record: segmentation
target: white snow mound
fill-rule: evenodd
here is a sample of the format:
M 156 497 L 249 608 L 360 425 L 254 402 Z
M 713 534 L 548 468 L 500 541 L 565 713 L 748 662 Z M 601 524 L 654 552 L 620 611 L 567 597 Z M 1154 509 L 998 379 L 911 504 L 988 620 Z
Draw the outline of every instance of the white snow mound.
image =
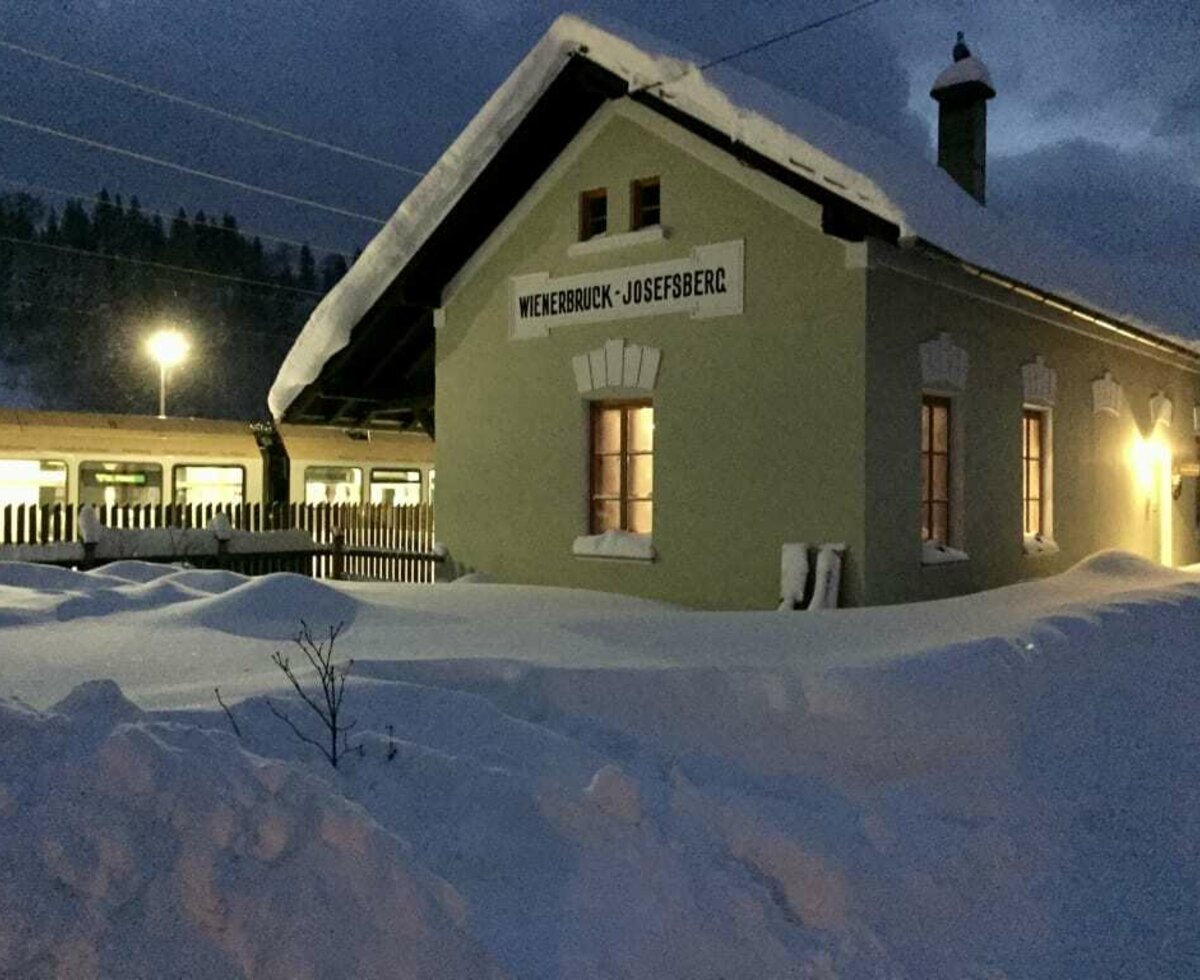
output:
M 177 612 L 191 623 L 242 636 L 283 640 L 294 636 L 302 619 L 319 634 L 329 626 L 352 623 L 358 609 L 358 600 L 334 588 L 309 578 L 291 573 L 275 573 L 251 579 L 219 595 L 200 600 Z

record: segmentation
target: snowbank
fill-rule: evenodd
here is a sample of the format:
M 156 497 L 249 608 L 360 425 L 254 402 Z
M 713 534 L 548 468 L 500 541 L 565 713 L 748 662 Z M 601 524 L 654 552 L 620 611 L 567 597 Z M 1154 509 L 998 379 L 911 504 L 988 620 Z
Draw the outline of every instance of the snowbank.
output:
M 284 576 L 200 595 L 204 580 L 174 581 L 181 571 L 121 590 L 189 589 L 196 597 L 109 617 L 0 628 L 0 681 L 13 690 L 88 670 L 118 672 L 142 698 L 176 704 L 155 673 L 187 674 L 204 707 L 143 713 L 109 683 L 80 687 L 45 715 L 9 700 L 0 710 L 0 908 L 0 975 L 139 976 L 487 976 L 495 963 L 510 976 L 705 978 L 818 977 L 1031 980 L 1192 976 L 1200 943 L 1200 861 L 1195 846 L 1200 801 L 1200 576 L 1107 551 L 1056 577 L 940 603 L 800 615 L 697 613 L 612 595 L 479 584 L 470 589 L 352 585 L 323 587 L 352 603 L 355 619 L 337 646 L 356 661 L 345 701 L 353 745 L 337 772 L 275 717 L 267 698 L 314 738 L 320 731 L 268 661 L 277 644 L 233 634 L 324 600 Z M 28 610 L 99 593 L 28 591 Z M 242 734 L 239 742 L 210 692 L 219 683 Z M 258 688 L 230 698 L 230 686 L 247 678 Z M 23 592 L 7 585 L 0 608 Z
M 449 884 L 415 867 L 401 842 L 326 784 L 294 766 L 253 757 L 225 733 L 151 720 L 123 698 L 112 684 L 98 683 L 79 689 L 47 716 L 0 700 L 0 870 L 0 975 L 17 977 L 266 977 L 500 977 L 500 971 L 467 933 L 461 900 Z

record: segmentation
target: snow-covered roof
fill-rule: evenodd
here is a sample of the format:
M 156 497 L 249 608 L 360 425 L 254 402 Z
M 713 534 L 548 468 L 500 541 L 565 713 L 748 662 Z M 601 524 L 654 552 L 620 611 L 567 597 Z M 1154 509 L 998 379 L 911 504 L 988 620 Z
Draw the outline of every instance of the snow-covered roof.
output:
M 995 88 L 992 82 L 988 68 L 980 59 L 972 54 L 962 59 L 954 62 L 937 76 L 931 90 L 931 94 L 965 83 L 976 82 L 982 83 L 994 92 Z
M 318 305 L 283 363 L 269 395 L 269 410 L 279 419 L 304 387 L 316 380 L 327 360 L 350 343 L 352 330 L 467 191 L 572 57 L 583 56 L 625 81 L 631 90 L 643 89 L 682 112 L 899 227 L 901 241 L 924 241 L 971 265 L 1036 288 L 1173 343 L 1194 347 L 1200 334 L 1198 316 L 1170 309 L 1153 287 L 1127 269 L 1109 267 L 1051 235 L 982 207 L 934 164 L 893 141 L 834 116 L 812 104 L 723 65 L 699 72 L 701 58 L 622 26 L 618 33 L 572 15 L 560 16 L 401 205 L 342 280 Z

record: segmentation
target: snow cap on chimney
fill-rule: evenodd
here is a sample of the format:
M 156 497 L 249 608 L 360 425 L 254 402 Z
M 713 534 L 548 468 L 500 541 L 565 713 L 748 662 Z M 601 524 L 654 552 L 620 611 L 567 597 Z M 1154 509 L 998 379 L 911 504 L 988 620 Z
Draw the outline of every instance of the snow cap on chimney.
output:
M 938 164 L 949 173 L 961 187 L 983 204 L 986 196 L 986 102 L 996 95 L 987 66 L 970 52 L 960 31 L 953 49 L 953 64 L 939 74 L 929 94 L 939 103 L 938 146 Z

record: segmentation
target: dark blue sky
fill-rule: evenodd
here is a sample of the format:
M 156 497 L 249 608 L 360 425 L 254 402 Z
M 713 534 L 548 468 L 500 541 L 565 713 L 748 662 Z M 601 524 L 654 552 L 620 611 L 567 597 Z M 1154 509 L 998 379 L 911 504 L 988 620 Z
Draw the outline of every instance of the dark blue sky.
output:
M 1193 303 L 1200 269 L 1200 5 L 1186 0 L 888 0 L 866 11 L 737 61 L 737 66 L 930 155 L 934 105 L 927 95 L 930 81 L 946 63 L 958 28 L 989 65 L 1000 94 L 991 105 L 989 206 L 1028 212 L 1118 260 L 1169 267 L 1179 284 L 1180 303 Z M 558 13 L 569 10 L 621 20 L 709 57 L 853 5 L 852 0 L 722 3 L 595 0 L 569 6 L 548 0 L 370 0 L 0 0 L 0 37 L 416 168 L 428 168 Z M 283 140 L 0 49 L 0 112 L 351 210 L 387 217 L 414 183 L 404 175 Z M 373 226 L 134 163 L 0 123 L 0 178 L 92 194 L 100 186 L 140 197 L 145 208 L 234 211 L 246 229 L 351 252 L 370 237 Z

